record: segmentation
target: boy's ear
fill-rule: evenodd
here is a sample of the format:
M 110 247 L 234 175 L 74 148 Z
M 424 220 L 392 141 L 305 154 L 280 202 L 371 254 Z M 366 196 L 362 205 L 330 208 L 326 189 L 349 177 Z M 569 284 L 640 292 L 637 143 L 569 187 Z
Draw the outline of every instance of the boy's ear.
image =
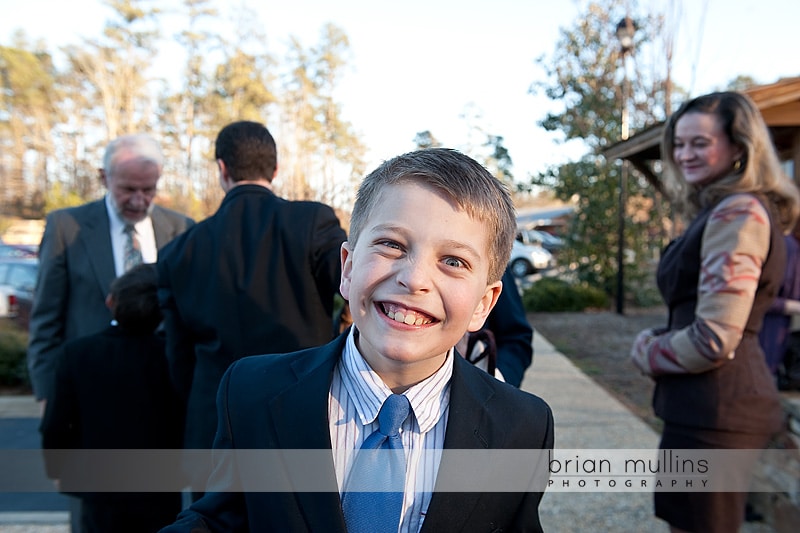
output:
M 349 291 L 352 278 L 352 251 L 349 242 L 346 241 L 341 245 L 340 254 L 342 270 L 340 285 L 340 292 L 343 298 L 349 301 Z
M 468 331 L 472 332 L 477 331 L 483 326 L 489 314 L 496 304 L 503 287 L 502 281 L 498 281 L 487 286 L 486 290 L 472 316 L 469 326 Z

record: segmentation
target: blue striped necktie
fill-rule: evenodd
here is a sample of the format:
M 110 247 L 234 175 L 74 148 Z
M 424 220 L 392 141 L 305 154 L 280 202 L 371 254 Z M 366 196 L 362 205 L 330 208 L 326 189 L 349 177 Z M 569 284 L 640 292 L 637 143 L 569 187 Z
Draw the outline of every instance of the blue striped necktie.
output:
M 343 511 L 348 533 L 396 533 L 401 519 L 405 482 L 406 461 L 399 429 L 410 413 L 410 403 L 405 395 L 392 394 L 384 402 L 378 415 L 379 429 L 367 437 L 357 454 L 346 483 L 342 500 Z

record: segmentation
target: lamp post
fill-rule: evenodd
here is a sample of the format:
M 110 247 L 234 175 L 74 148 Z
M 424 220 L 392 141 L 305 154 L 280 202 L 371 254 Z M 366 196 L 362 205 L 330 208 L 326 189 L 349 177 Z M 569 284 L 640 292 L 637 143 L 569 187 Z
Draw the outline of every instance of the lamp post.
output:
M 628 110 L 629 84 L 626 63 L 626 56 L 633 52 L 633 38 L 635 30 L 635 23 L 631 18 L 626 16 L 618 24 L 616 28 L 616 36 L 619 41 L 623 75 L 621 113 L 621 140 L 627 140 L 629 132 L 629 119 Z M 624 247 L 625 243 L 624 236 L 627 180 L 628 172 L 627 161 L 623 159 L 619 177 L 618 234 L 617 267 L 617 281 L 616 310 L 618 314 L 624 314 Z

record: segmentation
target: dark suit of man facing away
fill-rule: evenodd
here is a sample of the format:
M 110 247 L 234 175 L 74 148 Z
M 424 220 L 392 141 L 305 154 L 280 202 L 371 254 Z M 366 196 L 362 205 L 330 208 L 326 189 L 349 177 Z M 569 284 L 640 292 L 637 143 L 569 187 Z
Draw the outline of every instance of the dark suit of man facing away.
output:
M 333 338 L 332 313 L 340 279 L 340 247 L 347 237 L 331 207 L 315 202 L 288 201 L 275 195 L 269 187 L 278 167 L 274 139 L 263 125 L 252 122 L 237 122 L 224 127 L 215 143 L 221 183 L 226 195 L 216 213 L 170 244 L 159 257 L 159 297 L 164 314 L 168 356 L 173 383 L 186 403 L 187 415 L 184 448 L 211 449 L 216 428 L 215 398 L 221 377 L 232 362 L 246 355 L 283 352 L 324 344 Z

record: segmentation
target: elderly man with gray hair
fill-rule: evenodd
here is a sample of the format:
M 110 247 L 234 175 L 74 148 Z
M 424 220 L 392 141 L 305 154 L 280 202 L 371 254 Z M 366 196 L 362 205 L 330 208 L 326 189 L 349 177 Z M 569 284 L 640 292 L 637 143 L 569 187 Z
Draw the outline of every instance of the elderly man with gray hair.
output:
M 156 140 L 144 133 L 118 137 L 107 145 L 100 177 L 108 192 L 104 198 L 76 207 L 57 210 L 48 214 L 39 252 L 39 268 L 29 328 L 28 366 L 35 397 L 44 404 L 53 392 L 56 362 L 67 341 L 99 332 L 111 323 L 113 317 L 104 303 L 112 281 L 137 264 L 156 262 L 158 250 L 194 223 L 189 217 L 152 204 L 163 166 L 162 150 Z M 73 533 L 83 531 L 80 521 L 80 500 L 70 498 L 71 526 Z
M 118 137 L 107 146 L 99 176 L 107 189 L 106 197 L 77 207 L 56 210 L 48 214 L 39 252 L 39 270 L 30 322 L 28 364 L 34 392 L 38 400 L 46 400 L 52 391 L 55 359 L 62 344 L 71 339 L 95 333 L 108 326 L 113 318 L 104 303 L 111 281 L 136 264 L 156 262 L 158 250 L 194 223 L 191 219 L 179 213 L 154 205 L 157 184 L 163 169 L 163 155 L 158 143 L 147 134 L 136 134 Z

